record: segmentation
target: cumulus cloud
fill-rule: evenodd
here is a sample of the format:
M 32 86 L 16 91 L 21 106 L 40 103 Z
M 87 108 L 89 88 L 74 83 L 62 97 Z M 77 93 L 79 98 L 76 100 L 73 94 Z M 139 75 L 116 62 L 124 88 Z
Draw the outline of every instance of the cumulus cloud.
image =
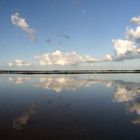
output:
M 26 62 L 20 59 L 15 59 L 17 60 L 14 60 L 8 63 L 9 66 L 20 66 L 18 67 L 23 66 L 31 66 L 31 63 Z
M 58 65 L 62 66 L 69 65 L 73 65 L 81 63 L 86 63 L 87 61 L 87 63 L 92 61 L 92 62 L 97 60 L 92 57 L 87 55 L 86 56 L 82 56 L 78 54 L 75 52 L 67 52 L 69 53 L 62 52 L 58 50 L 54 51 L 56 52 L 48 53 L 46 53 L 42 55 L 38 56 L 35 57 L 35 58 L 39 63 L 41 65 Z
M 140 58 L 140 16 L 136 17 L 134 17 L 129 21 L 136 26 L 134 26 L 127 28 L 124 39 L 113 39 L 112 41 L 114 48 L 114 53 L 105 55 L 103 58 L 99 59 L 94 58 L 88 55 L 82 56 L 78 54 L 75 52 L 60 52 L 62 51 L 57 50 L 54 52 L 50 53 L 46 53 L 35 57 L 35 58 L 39 63 L 41 65 L 58 65 L 62 66 L 67 65 L 73 65 L 83 63 L 92 63 L 100 61 L 122 61 L 128 59 L 135 59 Z M 26 20 L 19 15 L 19 13 L 16 13 L 11 16 L 12 23 L 20 28 L 28 34 L 32 38 L 34 38 L 34 29 L 31 29 L 28 24 Z M 32 65 L 21 60 L 15 60 L 14 62 L 10 62 L 9 65 L 12 66 L 14 65 L 19 66 L 23 65 L 24 66 L 28 66 Z M 63 38 L 69 39 L 71 37 L 65 33 L 61 32 L 56 34 L 58 35 L 56 36 Z M 52 40 L 48 38 L 46 41 L 47 43 L 51 43 Z M 83 13 L 85 12 L 87 11 L 83 11 Z M 60 44 L 63 42 L 59 42 Z
M 18 27 L 23 30 L 23 31 L 27 33 L 27 34 L 33 42 L 35 39 L 35 29 L 30 28 L 30 27 L 25 18 L 23 18 L 20 14 L 16 12 L 17 13 L 12 14 L 11 17 L 12 24 Z
M 140 27 L 137 27 L 137 29 L 128 29 L 127 33 L 126 34 L 128 39 L 134 41 L 137 45 L 140 45 Z M 139 47 L 140 47 L 140 46 L 139 46 Z
M 116 39 L 118 40 L 114 40 L 112 41 L 114 46 L 115 52 L 117 56 L 120 56 L 128 53 L 128 54 L 135 51 L 135 47 L 133 43 L 133 42 L 126 40 Z
M 140 58 L 140 16 L 136 17 L 133 17 L 130 21 L 131 23 L 135 25 L 136 26 L 134 26 L 127 28 L 125 35 L 125 38 L 123 39 L 114 39 L 112 40 L 114 48 L 114 54 L 112 55 L 110 54 L 105 56 L 103 60 L 109 61 L 113 60 L 111 61 L 121 61 L 127 59 L 133 59 Z
M 134 17 L 131 19 L 131 23 L 138 25 L 140 25 L 140 16 L 136 16 L 138 17 Z
M 103 58 L 103 61 L 112 61 L 113 59 L 112 55 L 108 54 Z
M 132 59 L 139 58 L 140 56 L 140 49 L 136 47 L 134 43 L 133 42 L 128 40 L 117 39 L 112 41 L 113 42 L 115 55 L 113 56 L 114 58 L 114 60 L 121 60 L 119 61 L 127 59 Z
M 136 25 L 136 27 L 134 28 L 128 28 L 126 32 L 126 38 L 129 40 L 134 41 L 132 42 L 136 43 L 136 46 L 137 44 L 139 48 L 140 46 L 140 17 L 134 17 L 131 19 L 131 23 Z

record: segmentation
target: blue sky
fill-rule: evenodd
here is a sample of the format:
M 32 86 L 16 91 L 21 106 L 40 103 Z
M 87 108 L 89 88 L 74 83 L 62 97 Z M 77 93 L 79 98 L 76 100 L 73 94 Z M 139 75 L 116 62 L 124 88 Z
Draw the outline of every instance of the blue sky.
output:
M 1 67 L 6 66 L 8 62 L 14 63 L 13 60 L 20 59 L 24 61 L 32 63 L 33 67 L 36 64 L 39 68 L 41 59 L 47 59 L 44 57 L 40 57 L 37 64 L 35 57 L 48 53 L 47 57 L 51 57 L 51 53 L 56 52 L 56 50 L 61 51 L 55 54 L 57 55 L 63 55 L 62 58 L 67 57 L 62 53 L 66 53 L 77 52 L 75 53 L 81 56 L 88 55 L 97 59 L 101 59 L 108 54 L 114 55 L 114 44 L 118 44 L 118 42 L 112 43 L 112 39 L 124 39 L 125 37 L 126 28 L 130 26 L 130 21 L 134 16 L 139 16 L 140 12 L 140 7 L 139 9 L 140 1 L 138 0 L 129 1 L 127 0 L 74 0 L 9 0 L 0 0 L 0 45 L 1 49 L 0 54 L 0 63 Z M 28 31 L 21 29 L 21 26 L 12 23 L 11 16 L 16 13 L 20 14 L 17 16 L 21 19 L 25 19 L 26 23 L 29 25 L 29 29 L 35 29 L 34 35 L 36 38 L 34 42 L 28 35 Z M 118 65 L 123 63 L 127 67 L 134 65 L 134 67 L 139 68 L 138 64 L 139 60 L 139 55 L 134 59 L 126 58 L 125 56 L 121 56 L 121 59 L 123 62 L 118 61 L 112 62 L 111 67 L 114 67 L 114 64 Z M 47 63 L 43 64 L 45 68 L 49 66 L 57 65 L 56 60 L 50 63 L 45 61 Z M 80 63 L 81 59 L 80 59 L 76 57 Z M 63 66 L 67 62 L 62 62 Z M 130 38 L 126 40 L 128 40 L 133 42 Z M 70 62 L 71 65 L 76 63 Z M 85 61 L 85 57 L 81 62 Z M 138 48 L 140 46 L 135 46 Z M 54 53 L 53 57 L 55 57 Z

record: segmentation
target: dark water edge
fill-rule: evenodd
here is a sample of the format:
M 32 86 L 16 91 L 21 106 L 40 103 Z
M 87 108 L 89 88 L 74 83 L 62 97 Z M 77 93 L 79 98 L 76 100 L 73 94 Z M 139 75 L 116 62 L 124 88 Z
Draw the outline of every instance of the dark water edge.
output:
M 0 74 L 116 74 L 121 73 L 119 74 L 124 73 L 122 74 L 129 73 L 140 73 L 140 70 L 52 70 L 42 71 L 38 71 L 34 70 L 36 71 L 30 70 L 0 70 Z

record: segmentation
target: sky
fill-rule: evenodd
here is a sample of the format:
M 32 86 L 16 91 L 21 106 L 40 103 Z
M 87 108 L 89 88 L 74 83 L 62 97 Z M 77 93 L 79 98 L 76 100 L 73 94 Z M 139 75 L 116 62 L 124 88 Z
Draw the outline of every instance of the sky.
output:
M 64 0 L 0 0 L 0 69 L 98 69 L 102 68 L 109 69 L 140 69 L 139 58 L 140 60 L 140 7 L 139 9 L 140 1 L 138 0 L 130 1 L 126 0 Z

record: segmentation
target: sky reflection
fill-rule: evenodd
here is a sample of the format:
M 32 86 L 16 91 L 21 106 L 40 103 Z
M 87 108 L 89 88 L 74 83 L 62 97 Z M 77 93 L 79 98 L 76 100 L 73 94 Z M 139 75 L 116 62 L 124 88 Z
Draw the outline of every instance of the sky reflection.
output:
M 94 86 L 98 84 L 98 85 L 102 85 L 106 88 L 113 89 L 113 96 L 112 101 L 115 103 L 123 103 L 126 108 L 126 112 L 131 113 L 129 114 L 134 114 L 135 118 L 131 120 L 133 124 L 140 124 L 140 100 L 139 102 L 140 94 L 140 82 L 136 81 L 134 81 L 130 78 L 128 82 L 126 79 L 116 78 L 117 79 L 108 77 L 110 76 L 98 75 L 50 75 L 42 75 L 38 76 L 32 77 L 24 76 L 19 77 L 17 76 L 9 77 L 9 81 L 14 83 L 17 84 L 24 84 L 29 81 L 32 80 L 37 81 L 32 83 L 32 86 L 36 88 L 41 88 L 45 90 L 51 90 L 55 92 L 55 93 L 59 93 L 65 91 L 74 91 L 78 90 L 82 87 L 89 88 Z M 35 103 L 32 103 L 26 111 L 20 116 L 16 119 L 14 120 L 13 125 L 14 128 L 19 129 L 26 124 L 34 112 L 34 111 L 36 107 Z
M 24 112 L 15 119 L 14 118 L 13 124 L 13 128 L 17 129 L 18 130 L 22 129 L 29 121 L 31 119 L 32 115 L 36 113 L 36 109 L 37 105 L 35 102 L 32 102 L 27 108 L 25 111 L 26 112 Z
M 9 81 L 10 81 L 16 84 L 21 84 L 31 80 L 31 78 L 29 77 L 9 77 Z
M 92 85 L 97 83 L 99 81 L 95 81 L 91 79 L 79 79 L 72 77 L 48 77 L 50 78 L 46 77 L 44 78 L 40 78 L 40 81 L 34 86 L 46 89 L 55 91 L 56 92 L 60 92 L 64 90 L 68 91 L 71 90 L 76 90 L 83 86 L 86 87 L 90 87 Z

